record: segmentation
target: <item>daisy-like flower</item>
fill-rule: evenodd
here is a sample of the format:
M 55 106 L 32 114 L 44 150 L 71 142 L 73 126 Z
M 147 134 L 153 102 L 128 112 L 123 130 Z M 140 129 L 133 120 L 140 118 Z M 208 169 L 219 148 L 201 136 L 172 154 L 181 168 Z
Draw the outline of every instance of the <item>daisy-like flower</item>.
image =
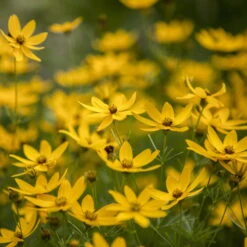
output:
M 63 133 L 69 136 L 73 139 L 81 146 L 85 148 L 94 149 L 96 150 L 100 148 L 106 144 L 106 139 L 100 137 L 96 132 L 90 133 L 89 127 L 87 123 L 83 124 L 81 123 L 78 129 L 78 134 L 76 131 L 73 126 L 70 125 L 67 132 L 67 130 L 62 130 L 58 132 Z
M 88 242 L 85 243 L 84 247 L 126 247 L 126 245 L 125 240 L 121 237 L 117 237 L 110 246 L 101 234 L 96 232 L 93 234 L 93 244 L 92 244 Z
M 70 33 L 79 26 L 82 21 L 82 19 L 83 18 L 79 17 L 70 22 L 65 22 L 60 24 L 58 23 L 52 24 L 49 28 L 50 31 L 56 33 L 62 33 L 66 34 Z
M 101 208 L 97 210 L 95 208 L 94 201 L 91 195 L 87 194 L 83 199 L 82 198 L 81 205 L 80 204 L 76 202 L 72 208 L 71 210 L 71 214 L 72 216 L 88 225 L 93 226 L 101 226 L 114 225 L 119 224 L 119 223 L 114 216 L 115 216 L 115 213 L 113 213 L 108 210 L 107 211 L 107 206 Z
M 157 0 L 120 0 L 121 4 L 122 3 L 129 8 L 134 9 L 142 9 L 150 7 L 155 4 L 155 3 L 159 1 Z
M 156 218 L 165 217 L 166 213 L 160 209 L 164 204 L 164 202 L 152 199 L 149 192 L 151 186 L 148 186 L 142 190 L 142 192 L 137 196 L 131 188 L 126 185 L 124 188 L 124 195 L 118 192 L 111 190 L 109 192 L 117 203 L 110 204 L 107 206 L 108 210 L 113 211 L 117 213 L 116 218 L 119 222 L 126 221 L 133 219 L 138 225 L 144 228 L 148 227 L 150 223 L 149 218 Z
M 142 168 L 152 162 L 157 156 L 159 154 L 159 150 L 157 150 L 152 153 L 150 149 L 146 149 L 136 156 L 134 158 L 132 148 L 129 142 L 125 141 L 120 148 L 119 153 L 119 159 L 115 159 L 114 161 L 107 159 L 106 154 L 104 151 L 105 157 L 103 158 L 107 166 L 114 170 L 121 172 L 133 173 L 138 172 L 143 172 L 150 171 L 156 169 L 160 167 L 160 165 L 154 165 L 148 168 Z
M 47 194 L 37 195 L 37 197 L 35 198 L 28 196 L 24 196 L 27 200 L 35 205 L 40 207 L 40 210 L 43 210 L 48 212 L 67 211 L 71 209 L 71 208 L 84 192 L 86 188 L 85 177 L 81 176 L 82 177 L 78 178 L 73 187 L 71 186 L 70 182 L 66 179 L 63 180 L 59 188 L 56 196 L 51 195 Z
M 234 52 L 238 51 L 244 47 L 245 41 L 244 36 L 242 35 L 238 35 L 234 36 L 221 28 L 217 29 L 215 29 L 201 30 L 196 36 L 197 41 L 205 48 L 209 50 L 221 52 Z
M 46 32 L 41 33 L 37 35 L 32 36 L 36 26 L 36 22 L 33 20 L 30 21 L 21 29 L 20 21 L 16 15 L 11 15 L 8 21 L 8 23 L 9 35 L 6 35 L 1 29 L 0 31 L 3 36 L 9 43 L 9 44 L 13 49 L 13 54 L 15 57 L 17 61 L 19 61 L 23 60 L 24 55 L 25 56 L 31 59 L 40 62 L 41 60 L 30 50 L 40 50 L 45 48 L 36 46 L 38 45 L 46 40 L 47 36 L 48 33 Z
M 27 217 L 20 217 L 19 222 L 16 227 L 14 231 L 4 228 L 0 228 L 0 244 L 9 244 L 5 246 L 8 247 L 13 247 L 20 244 L 24 242 L 25 238 L 26 238 L 34 232 L 38 225 L 39 221 L 37 221 L 37 213 L 34 211 L 30 211 Z
M 242 162 L 247 162 L 247 137 L 245 137 L 239 141 L 238 140 L 237 134 L 235 130 L 230 131 L 232 132 L 227 133 L 225 137 L 224 138 L 223 143 L 217 134 L 212 127 L 208 127 L 208 131 L 207 138 L 204 143 L 205 148 L 204 148 L 195 142 L 194 142 L 190 140 L 185 140 L 188 145 L 187 149 L 191 150 L 201 155 L 214 161 L 227 161 L 236 160 Z
M 128 101 L 125 96 L 126 95 L 120 94 L 116 94 L 113 96 L 108 104 L 105 103 L 98 98 L 97 97 L 93 97 L 92 96 L 91 101 L 92 106 L 81 103 L 80 104 L 84 107 L 90 111 L 95 112 L 88 116 L 93 120 L 101 121 L 101 124 L 98 126 L 97 131 L 100 131 L 111 125 L 113 121 L 120 121 L 125 119 L 128 115 L 132 115 L 132 108 L 135 103 L 136 99 L 136 93 L 133 93 L 130 99 Z
M 43 174 L 39 174 L 36 180 L 36 182 L 34 186 L 29 184 L 23 180 L 16 178 L 15 181 L 19 187 L 18 189 L 13 187 L 9 187 L 9 189 L 25 195 L 36 195 L 41 194 L 48 193 L 58 187 L 61 183 L 65 176 L 67 172 L 67 169 L 61 177 L 60 179 L 58 171 L 51 177 L 49 181 L 47 179 L 45 175 Z
M 212 107 L 216 107 L 218 108 L 223 106 L 223 103 L 217 98 L 220 96 L 226 93 L 226 87 L 224 83 L 223 83 L 221 88 L 216 92 L 215 93 L 211 93 L 208 89 L 204 89 L 200 87 L 196 87 L 194 88 L 191 84 L 190 80 L 187 76 L 186 79 L 186 84 L 189 89 L 192 92 L 181 97 L 176 97 L 179 99 L 183 100 L 187 100 L 192 103 L 195 104 L 200 105 L 204 107 L 206 106 L 208 108 Z
M 150 132 L 161 130 L 168 131 L 183 132 L 189 129 L 188 128 L 187 126 L 181 127 L 179 127 L 179 125 L 189 118 L 191 114 L 192 107 L 191 103 L 184 108 L 175 116 L 174 110 L 171 104 L 167 102 L 165 102 L 162 108 L 161 112 L 159 112 L 157 108 L 151 104 L 147 104 L 146 107 L 147 113 L 152 120 L 143 117 L 138 115 L 135 115 L 136 119 L 150 127 L 141 128 L 142 130 Z
M 167 208 L 172 207 L 180 201 L 186 198 L 194 196 L 200 193 L 203 189 L 203 187 L 199 188 L 196 187 L 204 185 L 208 181 L 208 177 L 205 168 L 202 169 L 197 176 L 194 176 L 193 171 L 194 166 L 192 162 L 185 163 L 185 165 L 180 175 L 175 169 L 168 169 L 167 174 L 166 184 L 167 192 L 164 192 L 160 190 L 152 188 L 150 190 L 150 195 L 157 200 L 161 200 L 165 202 L 171 202 L 164 207 Z
M 21 175 L 34 171 L 43 172 L 47 172 L 51 167 L 55 166 L 57 161 L 63 153 L 67 147 L 69 142 L 65 142 L 52 151 L 51 145 L 45 140 L 41 140 L 40 147 L 39 151 L 32 147 L 33 146 L 27 145 L 25 144 L 23 147 L 23 151 L 27 159 L 21 157 L 16 155 L 10 155 L 10 158 L 11 157 L 19 161 L 19 162 L 14 163 L 15 166 L 21 167 L 26 169 L 27 170 L 23 173 Z

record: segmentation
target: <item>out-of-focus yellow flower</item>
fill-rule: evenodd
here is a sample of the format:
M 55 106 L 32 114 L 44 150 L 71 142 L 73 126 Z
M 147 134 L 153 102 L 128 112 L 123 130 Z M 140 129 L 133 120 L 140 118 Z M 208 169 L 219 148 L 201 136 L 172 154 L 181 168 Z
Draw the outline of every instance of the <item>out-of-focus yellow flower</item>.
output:
M 243 49 L 245 40 L 244 41 L 244 36 L 240 34 L 240 35 L 233 36 L 232 34 L 228 33 L 224 30 L 221 28 L 217 29 L 213 29 L 203 30 L 196 34 L 196 38 L 199 43 L 205 48 L 209 50 L 221 52 L 235 52 L 240 50 Z
M 91 226 L 103 226 L 116 225 L 120 223 L 116 220 L 114 213 L 109 212 L 109 210 L 106 210 L 107 206 L 101 208 L 97 210 L 95 208 L 94 201 L 91 195 L 87 194 L 82 200 L 81 205 L 80 204 L 76 202 L 72 208 L 71 211 L 71 215 L 81 221 Z
M 50 31 L 56 33 L 62 33 L 67 34 L 71 32 L 78 27 L 80 23 L 81 23 L 83 19 L 80 17 L 77 18 L 70 22 L 65 22 L 60 24 L 58 23 L 52 24 L 49 28 Z
M 63 211 L 67 211 L 71 209 L 71 208 L 84 192 L 86 188 L 85 177 L 81 176 L 82 177 L 78 178 L 73 187 L 71 186 L 70 182 L 66 179 L 63 180 L 58 190 L 57 195 L 58 196 L 54 196 L 49 194 L 36 195 L 38 196 L 35 198 L 29 196 L 25 196 L 25 197 L 28 201 L 41 208 L 41 210 L 52 212 Z
M 169 23 L 163 22 L 157 22 L 154 27 L 154 38 L 156 42 L 165 44 L 174 43 L 180 43 L 185 41 L 191 34 L 193 30 L 194 26 L 192 22 L 188 20 L 178 21 L 180 20 L 173 20 L 173 21 Z
M 116 218 L 119 222 L 133 219 L 137 224 L 144 228 L 148 227 L 150 223 L 149 218 L 158 218 L 165 217 L 166 213 L 160 209 L 164 203 L 157 200 L 151 199 L 150 194 L 150 186 L 148 186 L 142 190 L 140 194 L 137 197 L 135 193 L 127 184 L 124 188 L 124 196 L 118 192 L 111 190 L 109 192 L 117 203 L 110 204 L 107 206 L 109 211 L 113 211 L 117 213 Z
M 37 221 L 37 213 L 33 211 L 30 210 L 28 217 L 20 217 L 20 218 L 15 230 L 13 231 L 5 228 L 1 228 L 0 231 L 0 243 L 3 244 L 3 243 L 6 244 L 8 243 L 9 244 L 5 246 L 12 247 L 13 247 L 24 242 L 25 238 L 26 238 L 34 232 L 38 225 L 39 221 Z
M 142 9 L 150 7 L 155 4 L 155 3 L 159 1 L 157 0 L 118 0 L 122 3 L 129 8 L 134 9 Z
M 159 112 L 157 108 L 153 105 L 151 104 L 147 104 L 146 107 L 147 113 L 152 120 L 143 117 L 135 114 L 135 118 L 139 121 L 143 123 L 149 127 L 141 128 L 141 129 L 145 131 L 151 132 L 154 131 L 163 130 L 168 131 L 183 132 L 188 130 L 188 126 L 180 127 L 179 127 L 183 122 L 189 118 L 191 113 L 192 107 L 191 103 L 185 107 L 175 116 L 174 110 L 171 104 L 167 102 L 165 102 L 162 108 L 161 112 Z
M 115 32 L 109 32 L 105 33 L 103 37 L 100 39 L 95 41 L 93 45 L 94 48 L 101 51 L 105 52 L 112 51 L 122 51 L 128 49 L 133 46 L 136 41 L 136 35 L 130 32 L 125 31 L 120 29 Z
M 125 141 L 121 146 L 120 148 L 119 155 L 119 159 L 115 159 L 114 161 L 107 159 L 107 157 L 104 157 L 107 166 L 114 170 L 121 172 L 133 173 L 150 171 L 156 169 L 160 167 L 160 165 L 154 165 L 148 168 L 142 168 L 152 162 L 157 156 L 159 153 L 158 149 L 152 153 L 150 149 L 146 149 L 137 155 L 137 156 L 133 157 L 133 153 L 132 148 L 129 142 Z
M 33 146 L 27 145 L 25 144 L 23 147 L 23 151 L 27 159 L 21 157 L 16 155 L 9 155 L 13 158 L 19 161 L 19 162 L 14 163 L 15 166 L 21 167 L 26 169 L 26 171 L 20 175 L 33 171 L 46 172 L 52 167 L 55 166 L 57 161 L 63 153 L 67 147 L 69 142 L 65 142 L 57 147 L 53 152 L 51 146 L 46 140 L 42 140 L 40 144 L 40 148 L 39 151 L 32 147 Z
M 63 174 L 60 179 L 59 177 L 59 173 L 57 172 L 51 177 L 49 181 L 47 179 L 45 175 L 43 174 L 39 174 L 36 180 L 36 182 L 34 186 L 33 186 L 29 184 L 23 180 L 15 178 L 15 182 L 18 184 L 19 188 L 9 187 L 12 190 L 25 195 L 34 195 L 48 193 L 56 188 L 60 185 L 66 174 L 67 170 Z
M 116 91 L 118 87 L 113 81 L 107 81 L 102 84 L 95 86 L 94 89 L 95 94 L 102 100 L 104 101 L 108 100 L 113 96 Z
M 171 207 L 175 205 L 180 201 L 186 198 L 194 196 L 198 194 L 203 190 L 202 186 L 208 182 L 208 177 L 205 169 L 203 168 L 195 177 L 193 173 L 194 166 L 192 162 L 187 162 L 184 167 L 181 173 L 178 173 L 175 169 L 171 168 L 167 170 L 166 187 L 168 192 L 164 192 L 160 190 L 154 189 L 155 188 L 150 189 L 150 195 L 157 200 L 161 200 L 165 202 L 170 202 L 165 208 Z M 201 188 L 197 188 L 199 185 Z
M 13 54 L 15 57 L 17 61 L 21 61 L 23 58 L 25 56 L 31 59 L 40 62 L 41 60 L 30 50 L 40 50 L 44 48 L 45 47 L 40 47 L 36 46 L 38 45 L 46 40 L 47 36 L 47 32 L 44 32 L 34 36 L 32 36 L 36 26 L 36 22 L 33 20 L 30 21 L 21 29 L 20 21 L 16 15 L 12 15 L 9 19 L 8 24 L 9 34 L 11 35 L 6 35 L 1 29 L 0 31 L 3 36 L 9 43 L 9 44 L 13 49 Z
M 222 142 L 217 134 L 212 127 L 208 126 L 208 131 L 207 138 L 204 143 L 205 148 L 204 148 L 195 142 L 194 142 L 190 140 L 185 140 L 188 145 L 187 149 L 191 150 L 201 155 L 214 161 L 227 161 L 236 160 L 242 162 L 247 162 L 247 137 L 242 138 L 239 142 L 238 139 L 237 134 L 235 130 L 233 130 L 227 134 L 224 138 L 223 142 Z
M 241 52 L 243 53 L 240 53 L 232 55 L 221 56 L 217 55 L 212 56 L 212 62 L 215 67 L 221 70 L 245 70 L 247 67 L 247 53 L 245 52 Z
M 130 99 L 128 101 L 126 98 L 124 94 L 116 94 L 113 96 L 108 104 L 105 103 L 98 98 L 96 97 L 92 97 L 91 102 L 92 106 L 81 103 L 80 104 L 84 107 L 90 111 L 95 112 L 90 115 L 90 118 L 94 119 L 98 121 L 101 121 L 101 123 L 97 129 L 97 131 L 103 130 L 104 129 L 110 125 L 111 125 L 113 121 L 119 121 L 123 120 L 129 115 L 133 115 L 132 108 L 135 103 L 136 99 L 136 93 L 133 93 Z
M 100 234 L 100 233 L 95 232 L 93 235 L 93 244 L 92 244 L 88 242 L 85 243 L 84 247 L 126 247 L 126 245 L 125 240 L 121 237 L 117 237 L 110 246 L 105 239 Z
M 194 88 L 191 84 L 190 80 L 187 76 L 186 78 L 186 83 L 191 93 L 184 95 L 186 96 L 178 97 L 178 99 L 187 100 L 190 102 L 188 103 L 192 103 L 200 105 L 204 108 L 204 107 L 208 108 L 212 107 L 216 107 L 218 108 L 223 106 L 223 103 L 218 99 L 216 98 L 222 95 L 226 92 L 226 87 L 224 83 L 223 83 L 221 88 L 215 93 L 211 93 L 208 89 L 204 89 L 200 87 L 196 87 Z

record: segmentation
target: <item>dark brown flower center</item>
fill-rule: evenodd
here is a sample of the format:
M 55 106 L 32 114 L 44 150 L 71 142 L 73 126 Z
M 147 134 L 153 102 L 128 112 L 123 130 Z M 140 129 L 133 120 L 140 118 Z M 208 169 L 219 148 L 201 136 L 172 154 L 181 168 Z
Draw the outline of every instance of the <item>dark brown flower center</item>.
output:
M 39 164 L 43 164 L 47 162 L 47 158 L 43 155 L 39 156 L 37 159 L 37 163 Z
M 139 204 L 137 203 L 131 203 L 131 211 L 137 212 L 140 211 L 141 208 Z
M 226 146 L 224 149 L 224 150 L 226 154 L 231 154 L 235 153 L 234 150 L 233 146 Z
M 16 231 L 15 234 L 16 237 L 22 239 L 23 237 L 22 233 L 20 231 Z
M 172 194 L 175 199 L 176 197 L 176 199 L 182 196 L 183 192 L 178 189 L 175 189 Z
M 115 114 L 117 112 L 117 108 L 113 103 L 110 107 L 109 105 L 109 110 L 111 114 Z
M 121 163 L 122 167 L 125 168 L 129 169 L 130 168 L 133 166 L 132 160 L 124 159 L 123 159 Z
M 58 197 L 55 201 L 56 205 L 60 207 L 61 206 L 65 206 L 67 202 L 67 199 L 64 197 Z
M 24 36 L 20 34 L 20 35 L 17 36 L 16 41 L 18 44 L 22 45 L 25 41 L 25 37 Z
M 173 121 L 172 119 L 166 117 L 163 121 L 162 124 L 162 125 L 167 126 L 168 126 L 168 127 L 172 125 Z
M 91 221 L 93 221 L 97 219 L 97 214 L 93 213 L 95 212 L 86 211 L 85 214 L 85 218 Z

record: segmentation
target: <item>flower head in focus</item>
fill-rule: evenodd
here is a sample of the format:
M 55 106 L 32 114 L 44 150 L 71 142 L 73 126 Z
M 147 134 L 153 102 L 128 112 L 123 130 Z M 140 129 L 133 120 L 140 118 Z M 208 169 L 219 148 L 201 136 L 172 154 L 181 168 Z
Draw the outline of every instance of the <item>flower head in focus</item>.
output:
M 8 21 L 8 23 L 9 35 L 5 34 L 1 29 L 0 31 L 4 38 L 8 41 L 9 45 L 13 48 L 13 54 L 15 57 L 17 61 L 19 61 L 23 60 L 24 55 L 25 56 L 33 60 L 40 62 L 40 58 L 35 55 L 32 51 L 33 50 L 40 50 L 45 48 L 36 46 L 38 45 L 46 40 L 48 32 L 45 32 L 32 36 L 36 26 L 36 22 L 33 20 L 29 21 L 22 29 L 21 27 L 19 19 L 16 15 L 11 15 Z

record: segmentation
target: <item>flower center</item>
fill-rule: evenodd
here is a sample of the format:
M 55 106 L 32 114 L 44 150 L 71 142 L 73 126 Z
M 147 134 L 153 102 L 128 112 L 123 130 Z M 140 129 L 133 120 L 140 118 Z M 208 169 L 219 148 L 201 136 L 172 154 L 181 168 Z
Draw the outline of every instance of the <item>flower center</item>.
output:
M 60 197 L 56 198 L 55 202 L 57 206 L 65 206 L 67 202 L 67 199 L 64 197 Z
M 137 203 L 131 203 L 131 211 L 137 212 L 140 211 L 141 208 L 139 204 Z
M 178 189 L 175 189 L 172 194 L 175 199 L 176 197 L 176 199 L 182 196 L 183 192 Z
M 109 110 L 111 114 L 115 114 L 117 112 L 117 108 L 113 103 L 110 107 L 109 105 Z
M 224 150 L 226 154 L 231 154 L 235 153 L 234 150 L 233 146 L 226 146 L 224 149 Z
M 163 120 L 162 125 L 167 126 L 171 126 L 173 122 L 173 120 L 169 118 L 167 118 L 167 117 Z
M 18 44 L 22 45 L 25 41 L 25 37 L 21 34 L 17 36 L 16 41 Z
M 121 163 L 122 167 L 125 168 L 129 169 L 130 168 L 133 166 L 132 160 L 124 159 L 123 160 Z
M 39 164 L 43 164 L 47 162 L 47 158 L 43 155 L 41 155 L 41 156 L 37 158 L 37 163 Z
M 85 213 L 85 218 L 91 221 L 93 221 L 97 219 L 97 214 L 96 214 L 93 212 L 91 212 L 87 210 Z
M 23 237 L 22 233 L 20 231 L 16 231 L 15 234 L 16 237 L 22 239 Z

